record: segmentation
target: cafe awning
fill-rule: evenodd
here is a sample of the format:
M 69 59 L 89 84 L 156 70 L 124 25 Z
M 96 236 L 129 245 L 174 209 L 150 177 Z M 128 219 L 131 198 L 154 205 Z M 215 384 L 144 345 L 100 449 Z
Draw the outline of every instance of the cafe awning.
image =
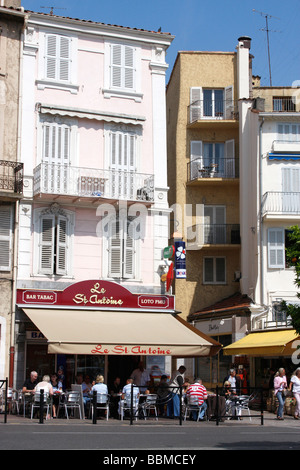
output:
M 223 355 L 238 355 L 261 356 L 291 356 L 298 346 L 294 344 L 295 340 L 300 339 L 295 330 L 291 329 L 287 330 L 265 331 L 250 333 L 234 343 L 223 348 Z
M 221 344 L 208 337 L 179 317 L 169 312 L 149 312 L 112 310 L 112 311 L 95 310 L 23 308 L 25 313 L 48 340 L 48 352 L 60 354 L 84 354 L 95 355 L 99 354 L 130 355 L 169 355 L 181 357 L 208 356 L 216 354 L 221 349 Z

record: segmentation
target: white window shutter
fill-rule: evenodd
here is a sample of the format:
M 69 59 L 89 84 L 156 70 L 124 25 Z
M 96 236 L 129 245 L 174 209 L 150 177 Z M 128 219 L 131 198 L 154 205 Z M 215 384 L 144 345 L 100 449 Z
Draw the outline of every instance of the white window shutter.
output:
M 111 47 L 111 85 L 114 87 L 121 88 L 122 84 L 122 46 L 118 44 L 113 44 Z
M 284 269 L 285 265 L 285 253 L 284 232 L 284 228 L 269 228 L 268 231 L 268 267 L 271 268 Z
M 13 220 L 12 211 L 12 207 L 3 205 L 4 206 L 0 206 L 0 271 L 11 271 L 12 246 L 12 218 Z
M 134 255 L 135 245 L 134 234 L 136 231 L 136 225 L 133 219 L 129 219 L 124 221 L 124 243 L 123 266 L 123 278 L 134 278 Z M 129 231 L 129 227 L 132 229 Z
M 45 215 L 47 216 L 42 216 L 41 220 L 40 241 L 40 257 L 39 272 L 43 274 L 53 274 L 54 266 L 54 246 L 55 224 L 55 219 L 54 215 Z
M 202 88 L 200 87 L 191 87 L 190 90 L 190 122 L 193 122 L 198 120 L 201 119 L 202 115 Z
M 57 235 L 56 258 L 56 274 L 63 275 L 67 275 L 68 246 L 68 221 L 66 217 L 62 216 L 58 216 L 57 229 Z
M 134 50 L 133 48 L 129 46 L 125 46 L 124 49 L 124 87 L 127 89 L 134 89 Z
M 57 36 L 55 35 L 46 35 L 46 78 L 55 79 L 56 77 L 56 66 L 57 46 Z
M 203 148 L 202 141 L 191 141 L 191 146 L 190 161 L 191 159 L 190 167 L 191 179 L 199 178 L 198 177 L 199 173 L 198 170 L 201 170 L 203 166 Z
M 109 271 L 108 273 L 109 277 L 113 277 L 122 278 L 122 230 L 120 230 L 120 222 L 118 218 L 109 222 L 109 228 L 110 233 L 109 240 Z
M 228 177 L 230 178 L 235 177 L 235 140 L 233 139 L 225 142 L 225 157 L 224 161 L 225 165 L 224 171 L 225 169 L 225 178 Z
M 225 119 L 233 119 L 234 106 L 233 99 L 233 87 L 232 85 L 225 88 Z
M 69 81 L 70 73 L 70 38 L 65 37 L 61 35 L 59 42 L 59 59 L 58 57 L 59 63 L 59 79 L 65 81 Z

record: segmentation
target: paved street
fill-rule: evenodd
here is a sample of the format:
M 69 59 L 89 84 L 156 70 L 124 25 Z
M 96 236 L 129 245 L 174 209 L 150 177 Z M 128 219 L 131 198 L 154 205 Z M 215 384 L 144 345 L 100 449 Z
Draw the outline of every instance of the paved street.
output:
M 9 415 L 6 423 L 2 422 L 4 417 L 0 415 L 0 450 L 101 450 L 100 459 L 108 455 L 111 460 L 113 455 L 118 456 L 135 454 L 146 458 L 153 450 L 168 452 L 172 455 L 177 453 L 191 455 L 192 451 L 207 450 L 300 450 L 300 422 L 289 415 L 282 421 L 277 421 L 274 414 L 265 412 L 264 417 L 264 425 L 260 424 L 260 418 L 252 418 L 251 422 L 245 415 L 242 421 L 225 421 L 217 426 L 214 421 L 197 423 L 188 421 L 179 426 L 179 421 L 160 419 L 157 423 L 153 417 L 145 421 L 135 421 L 131 426 L 129 420 L 124 421 L 99 419 L 95 425 L 91 420 L 64 419 L 44 421 L 41 425 L 38 419 L 32 420 L 19 416 Z M 145 452 L 137 454 L 142 448 Z

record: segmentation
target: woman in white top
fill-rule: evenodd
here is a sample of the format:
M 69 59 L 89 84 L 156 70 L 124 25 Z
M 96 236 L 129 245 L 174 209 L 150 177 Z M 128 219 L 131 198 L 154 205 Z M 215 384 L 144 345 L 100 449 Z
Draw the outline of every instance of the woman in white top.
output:
M 298 367 L 292 376 L 290 382 L 289 390 L 292 390 L 294 396 L 296 400 L 296 407 L 294 417 L 296 419 L 300 419 L 300 367 Z
M 34 390 L 34 392 L 38 392 L 43 389 L 45 394 L 53 395 L 53 388 L 50 381 L 50 376 L 48 375 L 44 375 L 41 382 L 39 382 L 36 386 Z
M 104 378 L 102 375 L 98 375 L 96 378 L 95 385 L 94 384 L 91 390 L 91 394 L 93 394 L 94 389 L 98 393 L 108 394 L 108 388 L 106 384 L 104 384 Z

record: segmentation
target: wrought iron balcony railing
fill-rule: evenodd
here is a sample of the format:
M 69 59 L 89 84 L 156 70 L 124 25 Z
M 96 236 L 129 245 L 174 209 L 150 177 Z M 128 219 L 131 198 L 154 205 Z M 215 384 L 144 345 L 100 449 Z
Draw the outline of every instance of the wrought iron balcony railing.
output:
M 10 161 L 0 160 L 0 191 L 6 191 L 18 194 L 22 194 L 23 190 L 23 163 L 16 162 Z
M 96 169 L 88 168 L 76 167 L 65 165 L 45 163 L 40 163 L 34 170 L 34 194 L 49 194 L 69 196 L 88 197 L 99 197 L 111 199 L 145 201 L 154 202 L 154 175 L 138 173 L 129 171 Z
M 231 100 L 230 101 L 222 100 L 198 100 L 191 103 L 188 107 L 188 124 L 201 120 L 238 120 L 238 107 L 237 103 Z
M 294 215 L 300 215 L 300 192 L 268 192 L 264 194 L 262 204 L 262 215 L 270 214 L 285 215 L 283 214 Z
M 187 248 L 197 247 L 200 248 L 206 245 L 236 245 L 240 244 L 240 224 L 197 224 L 187 228 Z
M 190 181 L 201 178 L 238 178 L 239 170 L 238 159 L 234 158 L 220 158 L 213 160 L 210 158 L 199 158 L 188 162 L 187 167 L 187 180 Z

